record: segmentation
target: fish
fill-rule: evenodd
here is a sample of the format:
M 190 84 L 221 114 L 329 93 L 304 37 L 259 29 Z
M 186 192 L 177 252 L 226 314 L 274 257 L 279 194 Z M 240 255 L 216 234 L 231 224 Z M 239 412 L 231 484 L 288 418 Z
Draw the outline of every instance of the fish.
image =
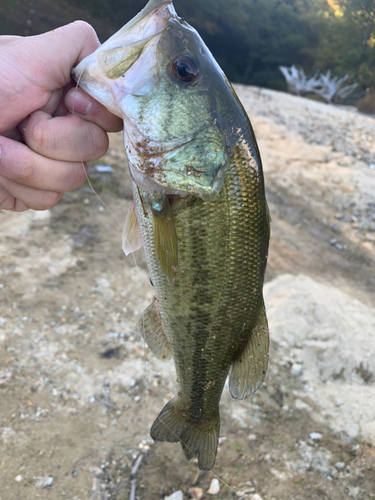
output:
M 232 398 L 244 399 L 261 387 L 267 370 L 269 354 L 269 332 L 262 291 L 267 261 L 270 233 L 270 215 L 266 199 L 261 157 L 252 126 L 244 108 L 227 78 L 196 30 L 176 14 L 172 0 L 151 0 L 139 14 L 72 70 L 72 75 L 83 89 L 124 121 L 124 144 L 132 180 L 133 200 L 124 228 L 124 249 L 127 255 L 143 246 L 156 296 L 139 321 L 139 330 L 156 358 L 165 361 L 173 359 L 176 371 L 178 388 L 177 393 L 160 412 L 150 430 L 153 441 L 180 442 L 187 459 L 197 457 L 199 470 L 210 470 L 215 466 L 220 428 L 219 402 L 228 377 Z

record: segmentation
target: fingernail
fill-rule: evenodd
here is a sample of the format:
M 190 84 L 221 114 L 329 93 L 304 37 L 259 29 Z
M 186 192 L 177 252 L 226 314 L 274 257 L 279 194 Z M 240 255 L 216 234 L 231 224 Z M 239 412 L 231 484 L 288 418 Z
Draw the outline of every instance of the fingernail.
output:
M 88 115 L 92 108 L 92 100 L 88 95 L 77 89 L 72 89 L 66 96 L 65 100 L 65 104 L 71 113 L 75 114 L 84 115 Z

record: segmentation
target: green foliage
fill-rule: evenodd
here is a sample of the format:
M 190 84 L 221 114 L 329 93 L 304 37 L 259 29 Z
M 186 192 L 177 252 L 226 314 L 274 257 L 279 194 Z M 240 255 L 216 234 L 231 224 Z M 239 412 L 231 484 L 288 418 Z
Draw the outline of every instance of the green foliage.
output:
M 331 70 L 333 75 L 342 76 L 349 72 L 352 81 L 359 83 L 362 90 L 375 88 L 375 0 L 295 0 L 174 0 L 176 11 L 198 30 L 229 78 L 233 81 L 279 89 L 286 89 L 285 80 L 277 67 L 295 64 L 302 67 L 308 75 L 317 69 L 322 71 Z M 122 26 L 145 6 L 147 0 L 62 0 L 53 7 L 48 0 L 33 0 L 33 10 L 35 14 L 30 25 L 30 11 L 27 3 L 8 0 L 0 4 L 0 33 L 25 35 L 37 33 L 71 21 L 77 18 L 83 18 L 94 25 L 102 41 Z
M 374 68 L 370 68 L 369 64 L 365 63 L 359 67 L 359 69 L 357 77 L 358 82 L 364 86 L 366 88 L 368 88 L 375 89 L 375 70 Z
M 359 100 L 357 104 L 358 110 L 365 113 L 375 114 L 375 92 L 373 91 L 369 91 L 365 96 L 365 97 Z
M 176 0 L 176 9 L 197 28 L 231 79 L 235 81 L 276 88 L 285 88 L 285 83 L 277 66 L 299 64 L 309 71 L 315 62 L 310 47 L 319 45 L 320 34 L 323 20 L 320 14 L 321 8 L 327 5 L 324 0 L 206 0 L 203 6 L 200 0 Z
M 279 65 L 299 64 L 309 71 L 314 64 L 315 52 L 311 49 L 318 47 L 324 28 L 325 21 L 321 13 L 328 9 L 326 0 L 204 0 L 175 0 L 175 6 L 178 13 L 197 29 L 230 79 L 234 81 L 285 90 L 285 82 L 278 68 Z M 84 7 L 93 15 L 99 17 L 107 16 L 111 24 L 119 28 L 145 5 L 145 0 L 129 0 L 120 3 L 116 0 L 69 0 L 79 7 Z
M 335 75 L 342 76 L 346 74 L 351 75 L 351 80 L 359 83 L 359 90 L 375 89 L 375 0 L 336 0 L 340 10 L 335 13 L 331 10 L 326 17 L 326 26 L 325 35 L 316 51 L 316 66 L 324 70 L 330 68 Z M 375 97 L 370 93 L 363 100 L 362 106 L 369 106 Z

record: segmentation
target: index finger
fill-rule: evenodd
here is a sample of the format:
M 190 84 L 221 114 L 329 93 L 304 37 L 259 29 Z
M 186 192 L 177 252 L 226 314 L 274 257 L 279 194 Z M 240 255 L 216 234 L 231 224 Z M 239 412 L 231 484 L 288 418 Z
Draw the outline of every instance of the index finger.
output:
M 83 59 L 97 49 L 101 45 L 93 27 L 85 21 L 76 21 L 74 22 L 37 36 L 29 37 L 25 49 L 25 55 L 28 56 L 30 75 L 34 73 L 33 78 L 33 83 L 40 86 L 46 90 L 54 91 L 63 87 L 71 81 L 70 69 L 75 66 Z M 35 74 L 35 63 L 40 64 L 40 71 Z
M 71 81 L 70 71 L 78 62 L 97 49 L 100 43 L 93 28 L 87 23 L 83 21 L 77 21 L 70 24 L 44 34 L 30 37 L 12 37 L 7 39 L 6 50 L 1 50 L 0 67 L 0 72 L 6 74 L 8 84 L 3 86 L 0 95 L 0 103 L 2 110 L 0 117 L 0 130 L 10 130 L 16 127 L 18 123 L 33 112 L 44 107 L 51 97 L 51 93 L 64 87 Z
M 77 114 L 86 120 L 96 124 L 107 132 L 118 132 L 123 129 L 123 121 L 118 117 L 109 112 L 105 107 L 79 88 L 71 88 L 65 96 L 65 104 L 66 106 L 72 114 Z

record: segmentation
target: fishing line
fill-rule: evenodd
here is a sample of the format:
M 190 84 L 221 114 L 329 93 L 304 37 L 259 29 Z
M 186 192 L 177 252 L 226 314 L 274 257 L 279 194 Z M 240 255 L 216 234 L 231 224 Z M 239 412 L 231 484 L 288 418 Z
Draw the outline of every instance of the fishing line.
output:
M 117 224 L 120 230 L 122 230 L 122 227 L 120 223 L 115 214 L 104 201 L 96 191 L 91 182 L 88 175 L 88 171 L 85 169 L 83 160 L 80 154 L 77 142 L 75 142 L 75 146 L 77 154 L 79 155 L 82 168 L 84 171 L 86 179 L 92 191 L 105 208 L 110 212 Z M 75 96 L 79 87 L 79 84 L 82 78 L 84 72 L 89 62 L 88 60 L 82 69 L 82 70 L 77 80 L 74 92 L 74 96 Z M 139 269 L 136 259 L 135 255 L 136 254 L 132 253 L 133 258 L 136 269 Z M 74 102 L 73 102 L 72 115 L 75 115 Z M 125 235 L 128 243 L 130 242 Z
M 85 169 L 83 161 L 80 154 L 77 142 L 76 141 L 75 145 L 77 153 L 80 157 L 81 165 L 85 173 L 86 178 L 89 185 L 92 191 L 105 208 L 111 213 L 120 229 L 121 231 L 122 229 L 121 225 L 115 214 L 102 199 L 96 191 L 93 186 L 88 176 L 88 171 Z M 149 384 L 149 380 L 147 380 L 148 368 L 147 352 L 148 348 L 147 344 L 144 339 L 144 335 L 141 335 L 143 339 L 144 349 L 145 354 L 146 358 L 144 369 L 144 376 L 146 383 L 144 387 L 142 396 L 146 396 L 145 392 L 148 390 Z M 235 494 L 240 499 L 246 500 L 247 496 L 242 495 L 238 496 L 238 492 L 232 487 L 222 479 L 213 472 L 209 471 L 210 474 L 227 488 Z M 172 434 L 177 438 L 179 442 L 183 443 L 186 448 L 193 452 L 187 444 L 180 439 L 178 435 L 173 432 L 163 421 L 162 423 L 168 430 Z M 77 92 L 79 85 L 81 79 L 84 71 L 88 63 L 88 60 L 86 64 L 83 68 L 77 80 L 75 89 L 75 93 Z M 136 258 L 133 251 L 132 255 L 134 260 L 135 267 L 139 271 L 139 267 L 136 261 Z M 73 103 L 72 115 L 75 115 L 74 105 Z
M 206 471 L 208 472 L 216 479 L 220 482 L 226 487 L 234 493 L 235 493 L 237 498 L 247 500 L 247 496 L 243 495 L 239 495 L 239 493 L 222 479 L 213 472 L 211 471 Z M 181 440 L 177 434 L 176 434 L 162 421 L 161 423 L 167 428 L 169 432 L 175 436 L 178 440 L 178 442 L 182 443 L 189 451 L 193 452 L 193 451 L 185 442 Z
M 75 142 L 75 147 L 78 155 L 79 155 L 82 168 L 84 171 L 86 179 L 92 191 L 105 208 L 110 212 L 117 224 L 120 230 L 122 231 L 122 227 L 120 223 L 115 214 L 104 201 L 96 191 L 92 184 L 90 179 L 88 175 L 88 170 L 85 169 L 83 160 L 80 154 L 77 142 Z M 146 381 L 144 392 L 148 389 L 149 382 L 148 381 L 148 376 L 147 345 L 145 341 L 143 335 L 143 343 L 144 351 L 146 354 L 146 359 L 144 369 L 144 377 Z M 82 70 L 77 80 L 75 88 L 74 95 L 76 95 L 81 79 L 89 61 L 87 61 Z M 137 263 L 136 257 L 134 252 L 132 252 L 132 257 L 134 261 L 134 265 L 137 270 L 139 270 L 139 267 Z M 127 244 L 129 242 L 127 235 L 122 232 L 122 238 L 126 238 Z M 73 100 L 72 115 L 75 115 L 74 102 Z
M 92 191 L 105 208 L 110 212 L 117 224 L 120 230 L 122 231 L 122 227 L 120 223 L 115 214 L 104 201 L 96 191 L 91 182 L 88 175 L 88 171 L 84 168 L 84 163 L 80 154 L 77 142 L 75 142 L 76 151 L 80 158 L 81 165 L 84 171 L 86 179 Z M 143 342 L 143 346 L 146 357 L 144 368 L 144 379 L 145 381 L 143 393 L 140 394 L 145 397 L 145 393 L 149 388 L 149 379 L 148 368 L 147 351 L 148 347 L 144 339 L 144 335 L 142 336 Z M 74 93 L 76 95 L 81 79 L 89 61 L 88 60 L 82 69 L 80 74 L 77 80 Z M 137 262 L 136 257 L 134 252 L 132 252 L 132 257 L 134 261 L 134 265 L 137 270 L 140 270 Z M 128 239 L 127 235 L 122 232 L 122 239 L 125 238 L 127 243 L 130 243 Z M 72 115 L 75 115 L 74 102 L 73 102 Z
M 88 176 L 88 170 L 87 172 L 84 166 L 84 163 L 80 154 L 77 142 L 75 142 L 76 149 L 77 153 L 80 157 L 81 165 L 85 173 L 86 179 L 91 189 L 96 196 L 103 205 L 106 209 L 107 208 L 116 221 L 116 222 L 121 230 L 121 226 L 116 216 L 111 210 L 108 206 L 101 198 L 94 188 Z M 76 96 L 80 81 L 81 81 L 84 72 L 89 62 L 88 60 L 82 69 L 82 70 L 77 80 L 74 92 L 74 96 Z M 73 104 L 72 115 L 75 115 L 74 102 L 73 100 Z

